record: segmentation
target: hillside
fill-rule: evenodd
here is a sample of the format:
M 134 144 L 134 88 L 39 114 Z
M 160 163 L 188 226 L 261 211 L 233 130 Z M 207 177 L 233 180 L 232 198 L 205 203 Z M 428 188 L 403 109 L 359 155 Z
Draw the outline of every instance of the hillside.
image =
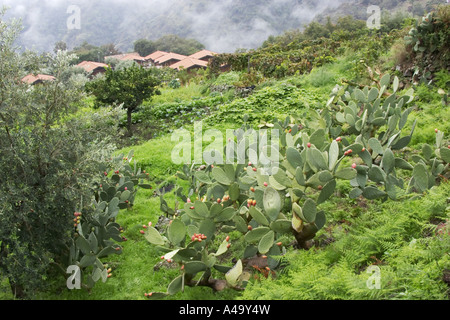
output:
M 304 30 L 283 31 L 253 49 L 214 56 L 207 69 L 173 71 L 166 67 L 141 67 L 131 62 L 105 70 L 105 74 L 94 78 L 80 71 L 69 52 L 62 50 L 52 55 L 16 51 L 13 40 L 21 31 L 0 16 L 0 110 L 0 300 L 26 299 L 45 300 L 172 300 L 174 306 L 186 306 L 188 300 L 244 301 L 263 300 L 295 303 L 271 304 L 271 316 L 300 306 L 295 300 L 448 300 L 450 291 L 450 107 L 450 6 L 446 5 L 422 18 L 388 17 L 380 30 L 367 29 L 364 21 L 349 17 L 310 25 Z M 220 7 L 239 12 L 241 26 L 256 18 L 244 10 L 244 1 L 228 1 Z M 17 80 L 30 72 L 54 76 L 35 86 Z M 150 306 L 152 312 L 162 308 L 168 317 L 177 316 L 182 309 L 158 303 Z M 213 1 L 197 1 L 188 9 L 203 13 L 211 11 Z M 227 156 L 241 156 L 237 162 L 222 164 L 221 151 Z M 279 0 L 281 15 L 292 16 L 283 6 L 291 0 Z M 270 156 L 267 164 L 267 144 L 270 135 Z M 123 2 L 116 0 L 109 7 L 118 8 Z M 261 0 L 251 6 L 266 5 L 270 2 Z M 169 12 L 161 1 L 160 12 Z M 123 4 L 123 11 L 134 10 Z M 55 1 L 54 10 L 62 10 Z

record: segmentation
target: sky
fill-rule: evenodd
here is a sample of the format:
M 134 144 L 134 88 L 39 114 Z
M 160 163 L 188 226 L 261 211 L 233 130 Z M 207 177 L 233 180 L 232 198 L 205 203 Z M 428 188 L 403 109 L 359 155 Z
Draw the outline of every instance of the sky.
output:
M 149 38 L 153 41 L 167 33 L 181 33 L 180 36 L 194 38 L 204 44 L 207 49 L 217 52 L 233 52 L 237 49 L 244 48 L 249 49 L 258 47 L 271 35 L 279 34 L 284 22 L 291 28 L 295 26 L 299 28 L 308 23 L 326 8 L 336 6 L 345 0 L 328 1 L 324 0 L 245 0 L 261 4 L 258 14 L 243 21 L 234 21 L 229 13 L 237 5 L 244 3 L 243 0 L 78 0 L 0 0 L 0 6 L 5 5 L 9 7 L 8 16 L 21 18 L 24 28 L 20 41 L 21 46 L 39 51 L 51 51 L 57 41 L 64 40 L 70 49 L 86 40 L 95 45 L 100 45 L 113 42 L 123 51 L 130 50 L 134 41 L 140 38 Z M 289 11 L 289 17 L 283 17 L 286 21 L 279 21 L 276 11 L 289 5 L 293 6 Z M 183 10 L 178 13 L 176 9 L 179 4 L 183 4 Z M 308 1 L 310 5 L 301 4 Z M 75 8 L 80 10 L 67 10 Z

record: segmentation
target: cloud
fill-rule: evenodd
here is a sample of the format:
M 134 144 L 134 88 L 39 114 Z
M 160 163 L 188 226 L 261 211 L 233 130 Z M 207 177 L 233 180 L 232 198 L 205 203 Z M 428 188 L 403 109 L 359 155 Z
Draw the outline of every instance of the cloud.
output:
M 327 7 L 338 5 L 345 0 L 330 1 L 322 0 L 317 1 L 299 0 L 261 0 L 257 2 L 247 0 L 104 0 L 4 0 L 0 3 L 12 7 L 7 15 L 22 18 L 24 31 L 20 40 L 22 45 L 29 48 L 33 47 L 39 51 L 51 51 L 55 43 L 60 40 L 67 41 L 70 48 L 85 40 L 95 45 L 113 42 L 123 50 L 129 50 L 135 40 L 144 37 L 154 40 L 168 33 L 176 33 L 182 37 L 194 38 L 204 44 L 208 49 L 218 52 L 232 52 L 239 48 L 256 48 L 271 35 L 281 34 L 285 29 L 300 28 L 311 21 L 316 14 L 320 13 Z M 67 8 L 71 5 L 80 6 L 82 21 L 82 29 L 77 32 L 67 30 Z M 252 10 L 246 10 L 250 3 Z

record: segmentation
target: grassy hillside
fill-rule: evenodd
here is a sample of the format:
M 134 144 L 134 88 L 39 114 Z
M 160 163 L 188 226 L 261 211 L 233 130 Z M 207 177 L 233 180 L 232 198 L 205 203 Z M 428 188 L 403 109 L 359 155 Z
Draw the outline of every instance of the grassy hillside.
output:
M 174 207 L 181 201 L 174 192 L 180 186 L 187 190 L 189 184 L 176 175 L 183 167 L 172 162 L 171 153 L 177 142 L 172 141 L 172 131 L 182 127 L 193 133 L 194 121 L 203 121 L 203 130 L 216 129 L 224 133 L 226 129 L 238 129 L 244 121 L 244 115 L 249 115 L 248 121 L 253 127 L 295 114 L 303 125 L 324 110 L 335 87 L 349 82 L 370 85 L 374 84 L 373 72 L 391 73 L 400 77 L 402 94 L 413 88 L 415 93 L 412 112 L 404 131 L 410 130 L 413 122 L 417 121 L 416 130 L 409 147 L 401 152 L 408 154 L 420 154 L 423 143 L 434 144 L 436 137 L 435 128 L 445 133 L 446 140 L 450 131 L 450 109 L 443 93 L 449 93 L 450 73 L 445 69 L 435 70 L 429 81 L 427 77 L 415 78 L 407 75 L 399 67 L 398 47 L 411 50 L 402 42 L 412 26 L 407 27 L 369 38 L 363 37 L 346 40 L 342 32 L 333 40 L 340 45 L 326 53 L 331 59 L 311 59 L 310 64 L 290 69 L 293 57 L 289 53 L 289 49 L 277 47 L 276 38 L 273 44 L 259 50 L 249 72 L 247 66 L 219 75 L 200 73 L 186 80 L 182 88 L 163 87 L 161 95 L 144 103 L 133 116 L 136 137 L 121 140 L 123 148 L 117 152 L 126 154 L 133 149 L 138 166 L 150 173 L 152 190 L 139 189 L 133 208 L 120 211 L 117 222 L 124 227 L 124 236 L 129 240 L 123 244 L 123 254 L 105 259 L 112 270 L 112 276 L 104 283 L 98 282 L 91 292 L 83 290 L 67 291 L 64 276 L 50 279 L 48 290 L 39 294 L 36 299 L 75 300 L 143 300 L 145 292 L 165 291 L 168 284 L 179 272 L 179 265 L 164 262 L 160 259 L 161 253 L 142 236 L 139 230 L 150 222 L 157 224 L 163 218 L 158 193 L 166 190 L 165 199 L 170 207 Z M 435 187 L 421 195 L 407 196 L 404 201 L 348 199 L 352 187 L 348 181 L 340 182 L 332 199 L 324 205 L 328 212 L 327 225 L 318 233 L 310 250 L 299 250 L 290 245 L 273 277 L 254 269 L 245 291 L 227 290 L 216 292 L 204 287 L 186 288 L 185 292 L 166 298 L 176 300 L 397 300 L 449 300 L 450 246 L 450 186 L 447 175 Z M 245 247 L 238 232 L 230 232 L 230 241 L 235 250 L 224 257 L 224 263 L 238 260 Z M 370 274 L 365 271 L 369 265 L 377 265 L 381 271 L 381 290 L 372 290 L 366 285 Z M 291 42 L 292 51 L 305 46 L 312 56 L 323 51 L 323 41 L 315 45 L 308 42 Z M 0 284 L 0 299 L 11 299 L 6 280 Z M 263 63 L 275 57 L 282 57 L 282 64 Z M 287 67 L 282 70 L 271 67 Z

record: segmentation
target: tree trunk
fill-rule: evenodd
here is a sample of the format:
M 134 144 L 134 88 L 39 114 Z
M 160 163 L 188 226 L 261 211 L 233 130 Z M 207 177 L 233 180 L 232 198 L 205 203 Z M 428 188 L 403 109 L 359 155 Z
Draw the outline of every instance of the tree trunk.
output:
M 127 108 L 127 125 L 128 135 L 131 137 L 133 135 L 132 130 L 132 110 L 131 108 Z

